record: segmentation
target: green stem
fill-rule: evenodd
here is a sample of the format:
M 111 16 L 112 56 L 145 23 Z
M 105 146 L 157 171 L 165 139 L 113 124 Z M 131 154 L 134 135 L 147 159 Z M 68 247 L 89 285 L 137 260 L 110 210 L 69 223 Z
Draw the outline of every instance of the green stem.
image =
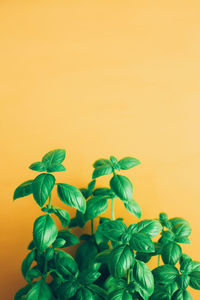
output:
M 129 269 L 127 273 L 127 284 L 129 284 L 131 280 L 131 277 L 132 269 Z
M 50 193 L 49 198 L 48 209 L 51 209 L 51 195 Z
M 95 234 L 94 233 L 94 228 L 93 219 L 91 219 L 91 235 Z
M 115 220 L 114 209 L 114 198 L 112 198 L 111 211 L 112 216 L 112 220 Z
M 158 255 L 158 266 L 160 266 L 160 259 L 161 255 Z

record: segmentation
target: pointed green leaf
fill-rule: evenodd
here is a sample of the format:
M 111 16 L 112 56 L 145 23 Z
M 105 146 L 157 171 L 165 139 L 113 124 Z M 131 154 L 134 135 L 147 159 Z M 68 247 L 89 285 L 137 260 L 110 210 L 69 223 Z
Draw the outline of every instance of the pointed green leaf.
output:
M 66 242 L 65 240 L 61 238 L 57 238 L 52 245 L 53 248 L 60 248 L 65 247 L 63 246 L 67 243 Z
M 171 299 L 174 300 L 191 300 L 193 299 L 190 293 L 186 290 L 185 290 L 180 289 L 176 291 L 173 295 Z
M 170 243 L 165 244 L 162 249 L 162 254 L 161 252 L 162 259 L 165 264 L 175 265 L 181 257 L 182 253 L 181 247 L 177 244 L 173 242 L 168 242 Z
M 109 164 L 105 164 L 100 166 L 99 166 L 94 169 L 92 176 L 93 179 L 100 177 L 105 175 L 112 174 L 113 170 L 111 165 Z
M 119 162 L 119 164 L 122 170 L 126 170 L 136 166 L 140 164 L 140 161 L 138 159 L 131 157 L 126 157 L 122 159 Z
M 86 269 L 84 270 L 80 273 L 78 277 L 78 281 L 82 284 L 86 286 L 96 281 L 101 275 L 101 273 L 95 270 Z
M 171 284 L 176 280 L 179 275 L 179 273 L 177 269 L 174 266 L 170 265 L 163 265 L 156 268 L 152 271 L 154 278 L 155 282 L 159 284 Z
M 137 230 L 139 233 L 143 233 L 147 234 L 152 237 L 154 237 L 156 236 L 161 232 L 162 228 L 162 227 L 159 221 L 155 220 L 142 220 L 144 221 L 140 221 L 137 225 Z
M 93 295 L 91 291 L 86 288 L 83 288 L 79 289 L 76 295 L 76 300 L 87 300 L 85 299 L 90 300 L 95 300 L 95 296 Z
M 143 233 L 133 233 L 130 240 L 130 247 L 135 250 L 138 251 L 140 251 L 146 253 L 150 253 L 155 251 L 155 247 L 154 244 L 149 236 Z
M 57 229 L 56 225 L 50 215 L 45 215 L 38 218 L 37 218 L 34 224 L 33 231 L 33 237 L 34 243 L 38 250 L 42 251 L 48 248 L 55 240 L 57 236 Z
M 87 201 L 86 211 L 84 217 L 85 221 L 91 220 L 92 219 L 103 213 L 107 210 L 108 206 L 108 201 L 106 197 L 96 196 L 95 196 L 91 198 Z
M 154 279 L 150 269 L 149 268 L 145 263 L 138 260 L 136 260 L 133 269 L 133 275 L 135 280 L 139 285 L 142 288 L 143 292 L 141 296 L 146 295 L 144 296 L 149 297 L 153 294 L 154 288 Z
M 50 174 L 42 173 L 34 179 L 32 184 L 33 192 L 33 196 L 38 205 L 41 207 L 44 205 L 48 198 L 55 184 L 55 178 L 54 176 Z
M 190 278 L 190 282 L 189 285 L 193 288 L 197 290 L 200 290 L 200 271 L 193 271 L 189 274 Z
M 110 186 L 111 188 L 118 197 L 122 200 L 127 200 L 132 199 L 133 188 L 132 184 L 128 178 L 124 176 L 120 175 L 114 175 L 110 181 Z
M 104 222 L 100 225 L 99 225 L 98 229 L 104 236 L 113 241 L 119 241 L 123 233 L 125 233 L 127 229 L 127 226 L 122 222 L 118 220 L 113 221 L 109 220 Z
M 184 223 L 179 223 L 175 225 L 172 229 L 173 233 L 174 231 L 175 236 L 179 238 L 182 237 L 186 237 L 186 238 L 190 235 L 192 230 L 190 226 L 188 224 Z
M 73 207 L 80 211 L 80 212 L 85 213 L 86 208 L 86 204 L 85 199 L 79 189 L 74 186 L 62 183 L 58 183 L 57 186 L 57 192 L 60 199 L 63 202 L 71 207 Z
M 42 162 L 36 162 L 32 164 L 29 166 L 30 169 L 38 172 L 42 172 L 46 171 L 46 164 Z
M 75 280 L 72 280 L 68 281 L 64 282 L 66 283 L 61 284 L 60 288 L 57 290 L 57 294 L 59 298 L 59 299 L 63 300 L 67 300 L 72 298 L 76 293 L 79 287 L 79 283 Z
M 64 243 L 63 248 L 66 247 L 67 247 L 78 244 L 79 243 L 79 239 L 73 234 L 68 230 L 60 230 L 58 233 L 58 238 L 61 238 L 65 240 L 65 245 Z
M 99 159 L 95 161 L 93 165 L 94 168 L 96 168 L 103 165 L 108 164 L 110 164 L 110 161 L 107 159 Z
M 33 251 L 29 252 L 25 259 L 23 260 L 21 268 L 21 271 L 25 279 L 26 279 L 26 275 L 32 264 L 35 259 L 35 250 L 31 250 Z
M 76 262 L 73 258 L 72 256 L 65 252 L 60 250 L 57 250 L 55 256 L 55 263 L 57 267 L 57 269 L 62 275 L 66 276 L 77 276 L 79 271 L 78 272 L 78 267 Z
M 51 173 L 52 172 L 59 172 L 66 171 L 66 168 L 61 164 L 54 164 L 56 163 L 52 164 L 47 168 L 47 172 Z
M 123 289 L 116 289 L 118 290 L 114 291 L 110 294 L 109 293 L 109 298 L 107 299 L 112 300 L 131 300 L 133 299 L 131 295 L 127 290 Z
M 44 162 L 49 166 L 53 164 L 59 164 L 63 162 L 65 158 L 66 153 L 64 149 L 55 149 L 57 150 L 53 150 L 44 155 L 42 159 L 42 162 Z
M 188 273 L 192 272 L 193 268 L 193 262 L 191 258 L 187 255 L 186 254 L 182 254 L 181 258 L 180 259 L 180 270 L 182 273 L 186 273 L 190 274 Z
M 54 208 L 54 213 L 59 219 L 61 223 L 63 228 L 67 226 L 68 225 L 70 221 L 70 217 L 67 211 L 63 209 L 58 208 Z
M 132 214 L 136 216 L 138 218 L 142 217 L 141 216 L 141 209 L 139 205 L 135 200 L 131 199 L 127 200 L 129 201 L 123 201 L 124 203 L 125 208 Z
M 13 200 L 16 200 L 18 198 L 24 197 L 29 195 L 32 194 L 32 184 L 33 180 L 29 180 L 23 183 L 19 186 L 16 189 L 14 193 Z
M 129 246 L 127 245 L 121 245 L 113 249 L 110 255 L 109 266 L 110 271 L 113 276 L 119 278 L 123 277 L 128 269 L 132 266 L 134 259 L 133 253 Z
M 30 289 L 31 287 L 31 285 L 29 284 L 25 286 L 19 290 L 17 292 L 14 297 L 14 300 L 21 300 L 25 299 L 25 297 Z
M 32 287 L 29 291 L 26 297 L 26 300 L 52 300 L 52 294 L 48 286 L 42 278 L 41 280 L 37 281 Z
M 77 249 L 75 258 L 80 270 L 82 271 L 83 270 L 93 266 L 95 262 L 96 255 L 98 254 L 98 250 L 96 244 L 90 241 L 86 241 L 81 244 L 78 249 Z

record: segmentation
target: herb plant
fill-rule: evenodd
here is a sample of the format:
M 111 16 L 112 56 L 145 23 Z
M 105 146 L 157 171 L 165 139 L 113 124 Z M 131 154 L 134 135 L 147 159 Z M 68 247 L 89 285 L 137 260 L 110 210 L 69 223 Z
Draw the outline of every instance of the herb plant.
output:
M 32 180 L 28 180 L 17 187 L 14 193 L 14 200 L 32 194 L 35 201 L 44 213 L 36 219 L 33 226 L 33 238 L 28 247 L 29 252 L 22 263 L 21 270 L 27 284 L 16 293 L 14 300 L 65 300 L 69 299 L 80 300 L 129 300 L 133 299 L 168 300 L 188 300 L 193 298 L 187 290 L 188 286 L 200 291 L 200 263 L 192 260 L 189 256 L 183 253 L 180 244 L 185 243 L 190 243 L 189 236 L 191 232 L 190 224 L 184 218 L 168 218 L 167 214 L 161 213 L 158 219 L 134 221 L 141 218 L 141 208 L 133 198 L 133 187 L 131 181 L 120 173 L 141 164 L 136 158 L 126 157 L 118 161 L 113 155 L 108 159 L 98 159 L 93 165 L 94 169 L 92 179 L 86 188 L 79 189 L 66 183 L 58 183 L 52 173 L 66 170 L 62 163 L 65 158 L 65 150 L 58 149 L 49 152 L 43 156 L 42 161 L 31 164 L 30 169 L 41 173 Z M 133 215 L 134 223 L 127 227 L 122 218 L 115 219 L 115 203 L 116 198 L 120 199 L 129 213 Z M 71 220 L 68 211 L 52 205 L 51 194 L 55 187 L 59 198 L 65 205 L 76 209 L 76 216 Z M 80 236 L 81 244 L 78 239 L 70 230 L 75 227 L 83 228 L 88 221 L 91 226 L 91 234 L 85 233 Z M 108 187 L 96 187 L 97 177 L 111 175 Z M 158 256 L 158 266 L 151 271 L 147 264 L 153 256 Z M 74 258 L 66 252 L 67 247 L 79 244 Z M 110 219 L 99 216 L 107 210 L 109 201 L 111 202 L 111 208 Z M 63 229 L 58 230 L 53 218 L 58 218 Z M 99 219 L 96 231 L 94 229 L 94 218 Z

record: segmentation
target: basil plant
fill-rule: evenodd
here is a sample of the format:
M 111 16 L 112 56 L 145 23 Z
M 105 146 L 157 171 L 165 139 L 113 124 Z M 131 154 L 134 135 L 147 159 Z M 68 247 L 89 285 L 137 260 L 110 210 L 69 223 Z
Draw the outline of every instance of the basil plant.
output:
M 133 186 L 130 180 L 120 173 L 141 164 L 138 159 L 131 157 L 126 157 L 119 160 L 113 156 L 108 159 L 99 159 L 92 164 L 94 168 L 91 180 L 86 188 L 80 189 L 70 184 L 57 182 L 54 173 L 66 171 L 65 166 L 62 164 L 65 158 L 65 150 L 57 149 L 49 152 L 43 156 L 41 160 L 30 165 L 29 169 L 40 173 L 33 179 L 26 181 L 17 187 L 14 193 L 14 200 L 31 194 L 36 203 L 41 209 L 41 214 L 35 221 L 33 227 L 33 239 L 28 246 L 28 253 L 21 265 L 21 271 L 27 283 L 15 295 L 14 300 L 124 300 L 139 299 L 162 300 L 188 300 L 193 298 L 187 289 L 189 286 L 200 291 L 200 263 L 192 260 L 190 256 L 182 252 L 181 244 L 190 244 L 191 225 L 183 218 L 168 218 L 167 214 L 161 213 L 158 219 L 151 219 L 141 220 L 141 208 L 133 198 Z M 127 210 L 133 217 L 133 223 L 128 227 L 122 218 L 115 218 L 115 199 L 120 199 Z M 52 205 L 52 189 L 56 189 L 59 200 L 66 205 L 66 209 Z M 109 184 L 105 187 L 96 187 L 97 179 L 102 176 L 108 176 Z M 157 255 L 157 266 L 152 270 L 148 267 L 148 262 Z M 67 247 L 75 245 L 77 249 L 74 257 L 67 253 Z M 71 218 L 67 210 L 68 206 L 76 210 L 75 218 Z M 74 227 L 79 227 L 82 232 L 79 238 L 72 233 Z M 111 207 L 110 218 L 100 217 L 107 209 Z M 91 232 L 84 233 L 84 226 L 89 222 Z M 94 218 L 98 218 L 98 227 L 94 226 Z M 57 217 L 60 222 L 57 228 L 55 221 Z

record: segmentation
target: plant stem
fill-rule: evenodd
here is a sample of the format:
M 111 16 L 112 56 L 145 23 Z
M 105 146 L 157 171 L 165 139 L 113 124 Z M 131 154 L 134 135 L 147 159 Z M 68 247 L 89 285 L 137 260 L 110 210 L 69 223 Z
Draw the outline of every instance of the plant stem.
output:
M 95 234 L 94 233 L 94 225 L 93 227 L 94 223 L 93 225 L 93 219 L 91 219 L 91 235 Z
M 51 195 L 50 193 L 49 198 L 48 209 L 52 208 L 51 207 Z
M 112 220 L 115 220 L 114 209 L 114 198 L 112 198 L 111 210 L 112 216 Z
M 160 266 L 160 256 L 162 255 L 158 255 L 158 266 Z
M 127 273 L 127 284 L 129 284 L 131 280 L 131 277 L 132 269 L 129 269 Z

